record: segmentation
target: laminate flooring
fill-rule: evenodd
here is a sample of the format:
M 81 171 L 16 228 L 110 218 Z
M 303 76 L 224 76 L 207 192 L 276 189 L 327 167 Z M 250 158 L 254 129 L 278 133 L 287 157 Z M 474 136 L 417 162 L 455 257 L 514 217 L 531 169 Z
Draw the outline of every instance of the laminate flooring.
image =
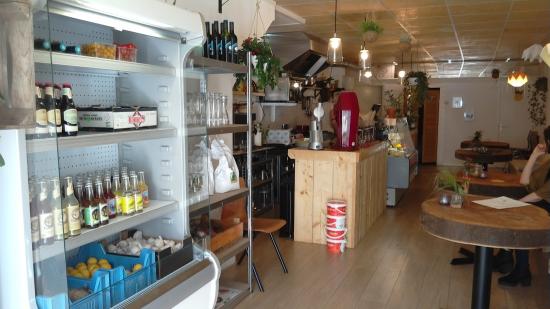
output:
M 428 309 L 435 308 L 456 309 L 470 308 L 473 265 L 453 266 L 449 264 L 451 259 L 458 256 L 459 245 L 433 237 L 423 231 L 419 222 L 420 204 L 430 194 L 434 177 L 437 171 L 436 167 L 423 167 L 397 208 L 388 208 L 369 230 L 366 236 L 355 249 L 348 249 L 341 255 L 329 254 L 324 246 L 297 242 L 286 239 L 279 239 L 289 270 L 288 275 L 283 273 L 272 246 L 266 236 L 260 236 L 255 240 L 254 259 L 265 288 L 263 293 L 257 289 L 236 307 L 240 309 L 255 308 L 408 308 Z M 550 308 L 550 277 L 547 273 L 547 255 L 538 250 L 531 253 L 531 269 L 533 277 L 532 287 L 501 288 L 497 282 L 499 274 L 493 272 L 491 308 Z M 222 275 L 226 278 L 244 277 L 247 266 L 243 265 L 227 268 Z

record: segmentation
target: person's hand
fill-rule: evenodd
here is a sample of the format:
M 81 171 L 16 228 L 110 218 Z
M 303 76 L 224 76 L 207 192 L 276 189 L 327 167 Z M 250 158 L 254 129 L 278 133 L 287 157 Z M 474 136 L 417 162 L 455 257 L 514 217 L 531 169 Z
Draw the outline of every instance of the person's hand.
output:
M 534 149 L 531 155 L 531 158 L 536 159 L 545 154 L 546 154 L 546 145 L 544 144 L 538 144 Z

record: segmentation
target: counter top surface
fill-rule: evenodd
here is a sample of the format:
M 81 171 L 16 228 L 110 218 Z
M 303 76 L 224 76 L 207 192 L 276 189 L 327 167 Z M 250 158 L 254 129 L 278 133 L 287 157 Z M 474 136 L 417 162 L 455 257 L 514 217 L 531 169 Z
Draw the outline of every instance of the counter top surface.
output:
M 318 160 L 337 160 L 349 162 L 358 162 L 367 158 L 381 151 L 387 151 L 387 146 L 385 142 L 376 142 L 366 147 L 360 148 L 355 150 L 349 151 L 334 149 L 313 150 L 306 148 L 298 148 L 288 149 L 289 156 L 293 159 Z

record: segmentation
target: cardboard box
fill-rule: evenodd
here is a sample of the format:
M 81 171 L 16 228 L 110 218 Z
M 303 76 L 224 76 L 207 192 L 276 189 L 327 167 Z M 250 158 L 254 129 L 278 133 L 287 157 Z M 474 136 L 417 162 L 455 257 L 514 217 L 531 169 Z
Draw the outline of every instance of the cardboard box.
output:
M 153 107 L 139 107 L 120 107 L 102 108 L 98 107 L 82 108 L 78 110 L 78 124 L 80 130 L 113 131 L 133 129 L 153 128 L 157 127 L 157 116 L 158 118 L 157 108 Z

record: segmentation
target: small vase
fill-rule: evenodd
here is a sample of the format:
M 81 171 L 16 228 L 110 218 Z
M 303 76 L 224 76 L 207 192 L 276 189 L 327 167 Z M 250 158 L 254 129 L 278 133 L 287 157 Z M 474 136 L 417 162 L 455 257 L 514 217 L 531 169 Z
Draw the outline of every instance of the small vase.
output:
M 369 42 L 373 42 L 377 40 L 378 34 L 376 31 L 367 31 L 362 34 L 363 38 L 364 41 Z
M 453 208 L 462 208 L 464 200 L 464 196 L 460 194 L 456 193 L 452 193 L 450 203 L 450 207 Z

